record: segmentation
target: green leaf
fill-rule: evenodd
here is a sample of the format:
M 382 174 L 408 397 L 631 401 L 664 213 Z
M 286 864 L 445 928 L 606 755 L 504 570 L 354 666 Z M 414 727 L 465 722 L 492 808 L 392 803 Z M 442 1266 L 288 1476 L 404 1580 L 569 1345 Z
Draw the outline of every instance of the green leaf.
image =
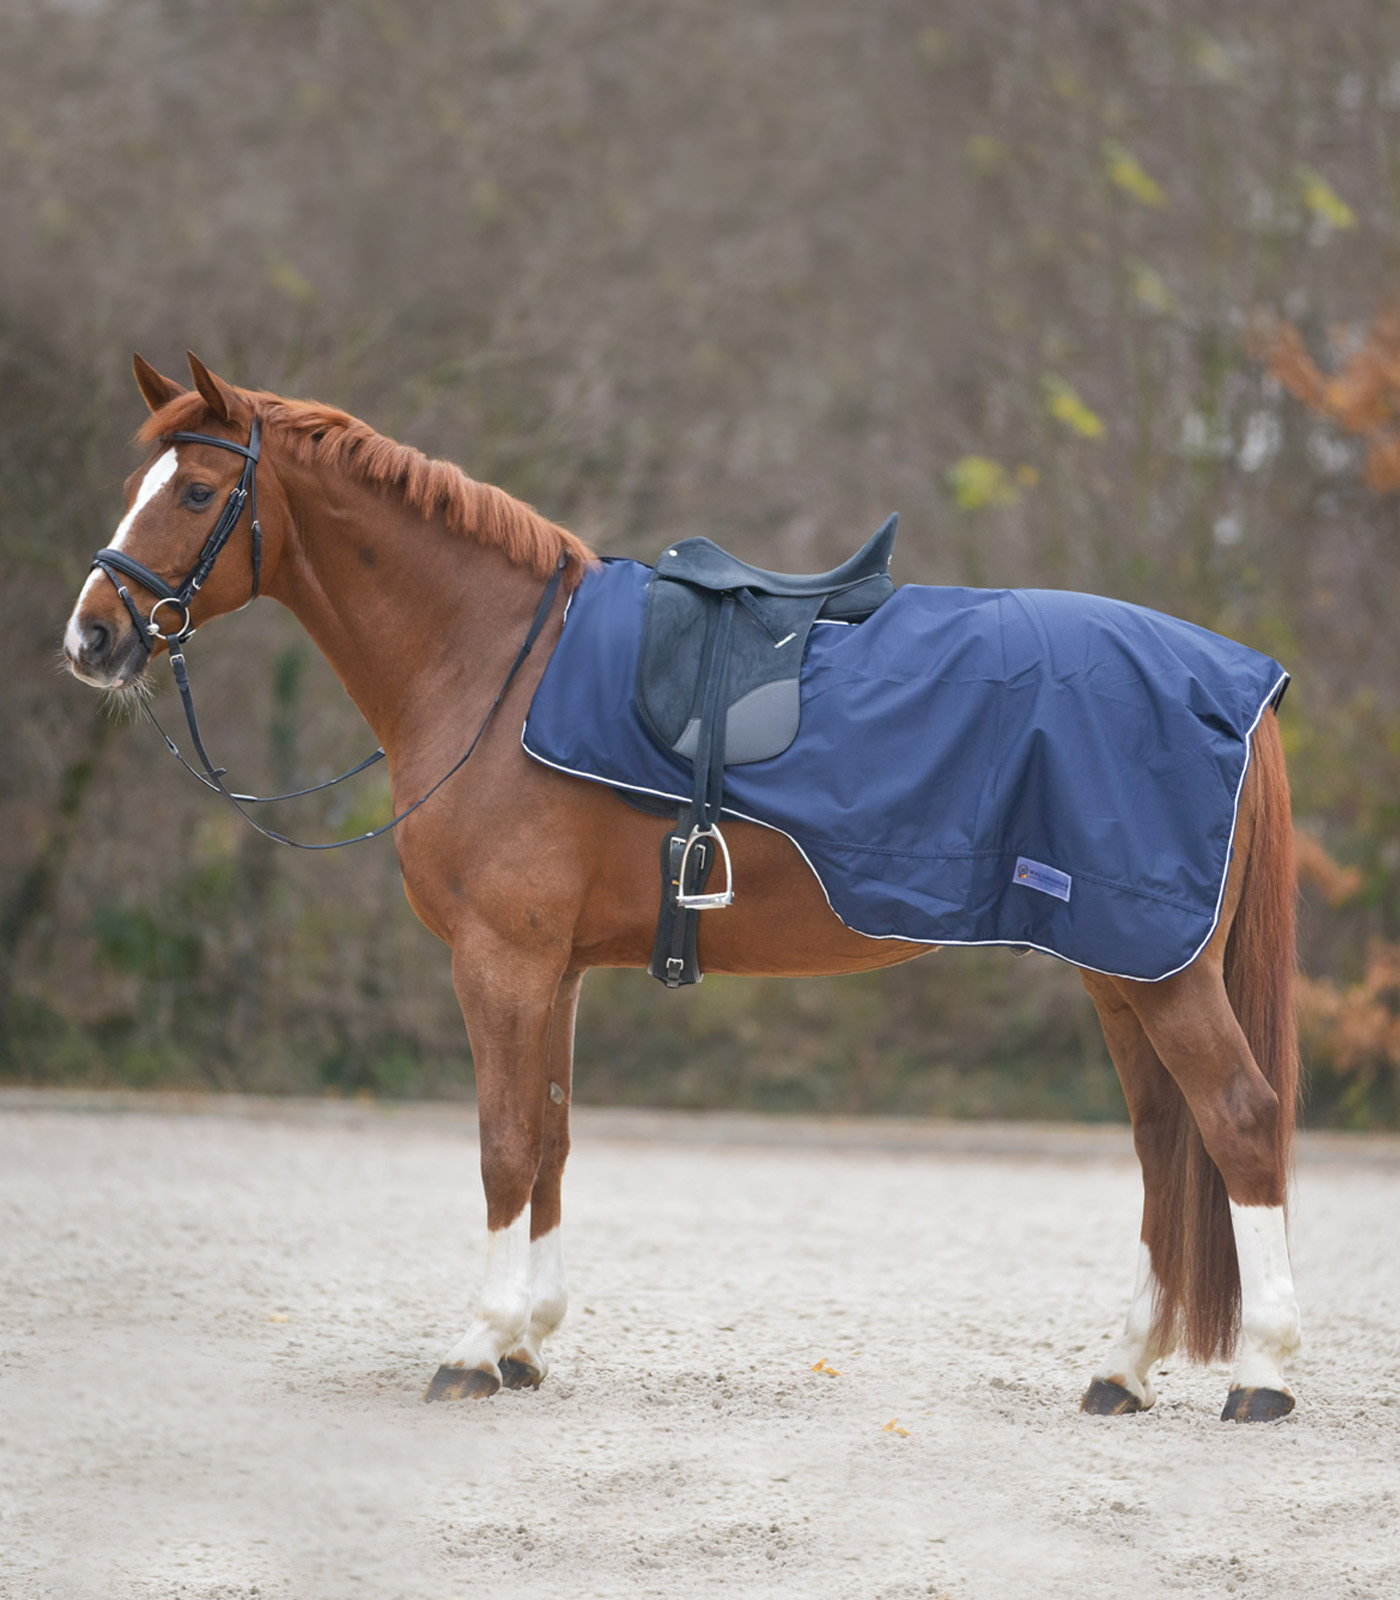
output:
M 316 299 L 316 289 L 300 270 L 289 260 L 279 257 L 271 261 L 267 269 L 267 279 L 270 285 L 295 303 L 307 304 Z
M 968 455 L 956 462 L 948 471 L 948 482 L 956 503 L 961 510 L 970 511 L 1014 505 L 1020 500 L 1021 494 L 1002 465 L 993 459 L 977 455 Z
M 1103 141 L 1102 152 L 1107 174 L 1113 184 L 1141 203 L 1153 207 L 1161 208 L 1167 206 L 1167 198 L 1161 187 L 1144 169 L 1133 154 L 1124 146 L 1114 141 Z
M 1231 54 L 1221 42 L 1203 31 L 1197 31 L 1192 42 L 1192 56 L 1194 64 L 1201 73 L 1218 83 L 1231 84 L 1237 81 L 1238 72 Z
M 1348 229 L 1356 226 L 1357 218 L 1352 209 L 1316 170 L 1306 167 L 1298 167 L 1297 172 L 1303 204 L 1330 227 L 1338 229 Z
M 1050 374 L 1043 379 L 1046 405 L 1051 416 L 1082 438 L 1091 439 L 1101 438 L 1105 431 L 1105 424 L 1085 403 L 1069 383 L 1056 375 Z
M 1176 301 L 1161 276 L 1151 267 L 1141 260 L 1131 259 L 1127 265 L 1132 294 L 1137 302 L 1147 310 L 1160 314 L 1174 313 L 1178 309 Z

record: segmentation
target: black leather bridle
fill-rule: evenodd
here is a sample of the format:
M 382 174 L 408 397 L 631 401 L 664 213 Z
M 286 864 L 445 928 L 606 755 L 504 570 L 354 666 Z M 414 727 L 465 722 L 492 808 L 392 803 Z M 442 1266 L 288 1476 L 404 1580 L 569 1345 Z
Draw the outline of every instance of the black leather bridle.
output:
M 259 594 L 261 565 L 261 530 L 257 515 L 256 469 L 260 453 L 260 421 L 256 415 L 252 418 L 248 445 L 196 432 L 178 432 L 166 436 L 171 444 L 182 442 L 209 445 L 241 455 L 245 461 L 239 478 L 193 567 L 178 586 L 172 586 L 148 567 L 116 548 L 106 547 L 96 554 L 92 567 L 103 572 L 114 585 L 133 620 L 140 641 L 149 654 L 156 636 L 183 641 L 194 632 L 188 610 L 242 516 L 245 505 L 251 505 L 252 567 L 251 600 Z M 143 619 L 121 578 L 133 579 L 158 597 L 148 618 Z M 157 614 L 167 605 L 176 607 L 181 615 L 180 626 L 168 629 L 156 623 Z
M 195 632 L 188 610 L 248 506 L 251 510 L 252 576 L 250 603 L 259 593 L 261 566 L 261 531 L 257 516 L 256 469 L 260 453 L 260 421 L 254 414 L 247 446 L 214 436 L 180 431 L 164 436 L 170 442 L 200 443 L 235 452 L 245 458 L 242 472 L 193 567 L 178 586 L 172 586 L 145 565 L 112 546 L 99 551 L 91 564 L 112 582 L 132 618 L 140 642 L 149 656 L 156 638 L 164 639 L 201 772 L 187 761 L 144 700 L 142 710 L 185 770 L 228 802 L 246 823 L 267 838 L 303 850 L 329 850 L 371 840 L 400 825 L 466 764 L 542 630 L 566 569 L 568 556 L 561 553 L 539 603 L 525 639 L 477 731 L 463 755 L 414 802 L 381 826 L 347 839 L 321 843 L 303 843 L 264 826 L 242 809 L 245 804 L 268 804 L 301 797 L 333 787 L 385 758 L 382 748 L 332 780 L 272 797 L 230 792 L 223 781 L 228 769 L 215 767 L 204 749 L 182 645 Z M 144 619 L 121 578 L 133 579 L 158 597 L 148 617 Z M 179 624 L 167 629 L 155 620 L 164 606 L 178 608 Z

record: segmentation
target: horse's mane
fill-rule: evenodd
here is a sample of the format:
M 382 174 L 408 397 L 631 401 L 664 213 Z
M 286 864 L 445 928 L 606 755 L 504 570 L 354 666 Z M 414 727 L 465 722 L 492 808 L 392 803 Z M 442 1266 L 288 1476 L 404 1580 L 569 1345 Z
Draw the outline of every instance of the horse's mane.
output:
M 562 553 L 569 560 L 564 581 L 571 587 L 596 560 L 583 541 L 500 488 L 474 480 L 451 462 L 429 458 L 416 448 L 393 441 L 342 410 L 316 402 L 287 399 L 267 392 L 239 391 L 256 409 L 266 433 L 274 433 L 293 459 L 302 464 L 329 468 L 382 492 L 397 491 L 405 505 L 426 517 L 440 517 L 450 529 L 501 550 L 510 562 L 545 577 L 552 573 Z M 150 444 L 175 431 L 194 431 L 209 419 L 209 406 L 193 389 L 176 397 L 148 418 L 136 437 Z

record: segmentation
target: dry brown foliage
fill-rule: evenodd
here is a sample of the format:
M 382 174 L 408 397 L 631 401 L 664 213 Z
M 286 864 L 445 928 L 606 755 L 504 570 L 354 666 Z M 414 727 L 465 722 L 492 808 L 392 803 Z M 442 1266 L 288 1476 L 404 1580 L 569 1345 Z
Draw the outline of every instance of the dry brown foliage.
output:
M 1400 945 L 1377 939 L 1371 943 L 1361 980 L 1342 985 L 1329 978 L 1300 977 L 1298 993 L 1300 1024 L 1313 1053 L 1325 1058 L 1335 1072 L 1369 1081 L 1400 1068 Z M 1363 885 L 1359 870 L 1338 863 L 1314 836 L 1298 829 L 1294 838 L 1299 884 L 1313 886 L 1334 908 L 1355 896 Z
M 1377 940 L 1371 947 L 1360 983 L 1342 986 L 1329 979 L 1304 980 L 1300 989 L 1300 1020 L 1306 1036 L 1324 1042 L 1333 1069 L 1340 1074 L 1361 1074 L 1368 1078 L 1400 1068 L 1400 945 Z
M 1325 374 L 1313 360 L 1298 329 L 1290 323 L 1275 323 L 1256 337 L 1256 345 L 1273 374 L 1294 396 L 1347 431 L 1363 438 L 1366 450 L 1364 481 L 1376 493 L 1388 493 L 1400 488 L 1400 311 L 1399 307 L 1378 312 L 1361 341 L 1343 355 L 1334 374 Z M 1348 330 L 1338 330 L 1333 339 L 1334 347 L 1346 344 Z
M 1337 907 L 1351 899 L 1362 887 L 1362 875 L 1357 868 L 1344 866 L 1336 861 L 1314 836 L 1301 829 L 1296 829 L 1294 845 L 1297 873 L 1300 884 L 1311 885 L 1317 889 L 1330 906 Z

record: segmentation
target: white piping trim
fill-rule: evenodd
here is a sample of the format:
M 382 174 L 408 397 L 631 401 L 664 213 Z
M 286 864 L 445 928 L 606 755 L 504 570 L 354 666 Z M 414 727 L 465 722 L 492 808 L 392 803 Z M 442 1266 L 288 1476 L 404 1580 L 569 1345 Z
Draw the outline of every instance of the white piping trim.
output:
M 820 875 L 798 840 L 776 825 L 725 805 L 721 813 L 777 832 L 789 840 L 813 874 L 833 914 L 851 931 L 865 938 L 940 948 L 1004 947 L 1021 950 L 1034 949 L 1077 968 L 1129 981 L 1158 983 L 1166 980 L 1192 965 L 1206 947 L 1219 924 L 1232 856 L 1241 796 L 1251 760 L 1253 735 L 1264 715 L 1291 677 L 1284 671 L 1260 707 L 1245 737 L 1245 759 L 1236 793 L 1224 869 L 1210 929 L 1190 957 L 1173 970 L 1150 979 L 1082 964 L 1056 951 L 1027 940 L 987 940 L 921 939 L 899 934 L 873 934 L 852 925 L 836 909 Z M 683 805 L 689 798 L 635 783 L 622 782 L 560 765 L 533 751 L 525 741 L 526 725 L 522 725 L 521 747 L 530 758 L 552 770 L 614 789 L 623 788 Z

